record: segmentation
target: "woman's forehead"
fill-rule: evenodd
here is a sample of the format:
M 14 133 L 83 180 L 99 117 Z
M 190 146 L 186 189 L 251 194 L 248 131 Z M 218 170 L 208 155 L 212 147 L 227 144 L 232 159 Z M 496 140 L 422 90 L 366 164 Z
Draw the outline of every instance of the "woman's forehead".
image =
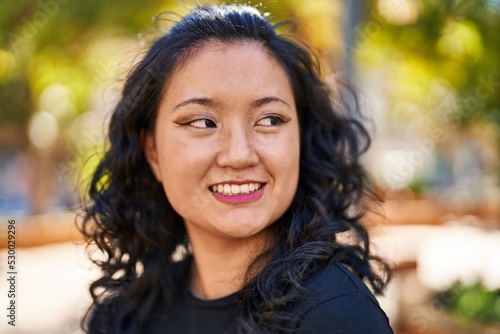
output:
M 241 39 L 225 41 L 215 38 L 210 38 L 200 42 L 186 50 L 180 55 L 178 57 L 172 72 L 172 74 L 174 73 L 184 66 L 191 60 L 197 57 L 201 54 L 208 53 L 220 53 L 232 49 L 240 47 L 244 47 L 265 53 L 275 58 L 271 51 L 260 42 L 256 40 L 246 39 Z
M 229 42 L 217 40 L 212 40 L 201 45 L 194 50 L 180 63 L 176 65 L 165 84 L 165 91 L 179 83 L 179 78 L 189 78 L 193 85 L 197 85 L 203 78 L 215 79 L 211 76 L 219 75 L 217 84 L 221 84 L 237 77 L 236 73 L 246 73 L 243 76 L 245 80 L 240 84 L 247 84 L 247 79 L 249 80 L 258 76 L 269 76 L 271 72 L 276 76 L 267 80 L 266 85 L 271 85 L 285 76 L 288 82 L 288 75 L 286 70 L 272 53 L 264 46 L 258 42 L 249 40 Z

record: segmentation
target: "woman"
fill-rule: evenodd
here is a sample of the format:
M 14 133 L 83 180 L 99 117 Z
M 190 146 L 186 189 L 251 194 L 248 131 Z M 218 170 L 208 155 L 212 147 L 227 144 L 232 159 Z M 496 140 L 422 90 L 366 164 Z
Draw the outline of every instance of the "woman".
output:
M 99 264 L 104 274 L 90 288 L 94 302 L 88 313 L 88 333 L 392 333 L 387 318 L 362 280 L 366 281 L 376 293 L 381 293 L 388 280 L 389 270 L 383 262 L 370 254 L 367 232 L 360 222 L 369 193 L 366 187 L 366 176 L 357 159 L 369 144 L 369 136 L 357 119 L 353 95 L 343 98 L 338 84 L 336 92 L 330 92 L 319 76 L 319 67 L 305 48 L 276 34 L 274 27 L 252 7 L 231 5 L 196 9 L 155 42 L 127 79 L 121 99 L 112 116 L 109 131 L 110 146 L 93 177 L 89 191 L 91 201 L 81 231 L 107 255 Z M 377 274 L 371 264 L 374 260 L 382 270 Z

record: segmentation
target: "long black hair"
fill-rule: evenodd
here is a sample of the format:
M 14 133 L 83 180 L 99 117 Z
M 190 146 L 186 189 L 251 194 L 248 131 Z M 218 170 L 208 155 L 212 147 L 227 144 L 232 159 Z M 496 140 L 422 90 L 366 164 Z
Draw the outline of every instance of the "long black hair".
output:
M 366 281 L 376 293 L 381 293 L 389 279 L 390 271 L 384 261 L 370 254 L 368 233 L 361 221 L 372 196 L 368 186 L 367 175 L 358 159 L 370 144 L 370 137 L 359 120 L 359 109 L 356 96 L 347 86 L 338 81 L 330 88 L 321 78 L 320 65 L 307 48 L 291 39 L 278 35 L 275 27 L 253 7 L 234 5 L 196 8 L 155 42 L 141 61 L 135 66 L 126 80 L 121 99 L 116 106 L 109 125 L 109 147 L 97 167 L 90 184 L 88 201 L 80 228 L 91 244 L 95 244 L 104 254 L 104 259 L 95 262 L 102 268 L 102 276 L 90 286 L 93 302 L 86 318 L 102 317 L 102 321 L 90 321 L 87 330 L 91 333 L 140 333 L 161 304 L 162 311 L 172 306 L 178 281 L 175 272 L 175 252 L 182 248 L 189 253 L 189 239 L 181 217 L 173 210 L 160 183 L 154 177 L 141 146 L 141 133 L 153 131 L 159 102 L 162 96 L 165 84 L 172 72 L 202 46 L 213 41 L 232 43 L 251 41 L 264 46 L 280 63 L 287 72 L 292 85 L 300 126 L 301 143 L 299 184 L 293 202 L 284 215 L 272 225 L 276 238 L 276 245 L 261 254 L 255 263 L 265 258 L 265 262 L 256 275 L 248 276 L 247 282 L 237 296 L 243 327 L 259 333 L 283 331 L 292 308 L 304 295 L 304 282 L 317 267 L 337 261 L 347 266 L 358 276 Z

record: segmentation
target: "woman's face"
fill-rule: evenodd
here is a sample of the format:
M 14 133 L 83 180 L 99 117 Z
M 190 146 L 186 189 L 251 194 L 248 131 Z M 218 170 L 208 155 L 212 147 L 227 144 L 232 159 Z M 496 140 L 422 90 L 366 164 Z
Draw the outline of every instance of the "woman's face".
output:
M 146 155 L 156 177 L 162 184 L 169 201 L 178 214 L 183 217 L 190 236 L 194 233 L 202 237 L 245 238 L 255 235 L 277 220 L 289 207 L 296 191 L 299 174 L 299 127 L 292 89 L 286 73 L 277 60 L 260 45 L 250 42 L 230 44 L 214 42 L 205 46 L 176 70 L 167 83 L 165 93 L 159 106 L 154 135 L 146 138 Z

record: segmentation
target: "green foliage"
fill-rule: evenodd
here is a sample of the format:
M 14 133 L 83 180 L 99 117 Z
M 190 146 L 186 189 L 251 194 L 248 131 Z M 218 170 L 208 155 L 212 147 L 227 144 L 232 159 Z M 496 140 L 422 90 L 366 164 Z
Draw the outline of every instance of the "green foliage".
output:
M 396 21 L 400 8 L 394 5 L 382 10 L 376 5 L 384 1 L 370 0 L 367 15 L 358 30 L 358 40 L 364 41 L 357 53 L 358 66 L 363 70 L 369 67 L 385 67 L 394 74 L 388 74 L 388 80 L 394 82 L 395 89 L 391 92 L 393 103 L 403 100 L 413 102 L 434 117 L 435 107 L 427 102 L 433 79 L 444 79 L 456 95 L 456 106 L 447 106 L 454 116 L 446 119 L 444 125 L 457 124 L 461 126 L 471 122 L 480 121 L 500 125 L 500 47 L 500 40 L 497 33 L 500 29 L 500 5 L 497 1 L 477 0 L 448 0 L 444 1 L 426 0 L 405 1 L 401 3 L 416 3 L 414 19 L 403 22 Z
M 457 317 L 463 319 L 476 320 L 493 323 L 500 323 L 500 289 L 491 291 L 485 288 L 480 282 L 472 285 L 465 285 L 457 281 L 450 289 L 439 294 L 436 298 L 448 311 Z

